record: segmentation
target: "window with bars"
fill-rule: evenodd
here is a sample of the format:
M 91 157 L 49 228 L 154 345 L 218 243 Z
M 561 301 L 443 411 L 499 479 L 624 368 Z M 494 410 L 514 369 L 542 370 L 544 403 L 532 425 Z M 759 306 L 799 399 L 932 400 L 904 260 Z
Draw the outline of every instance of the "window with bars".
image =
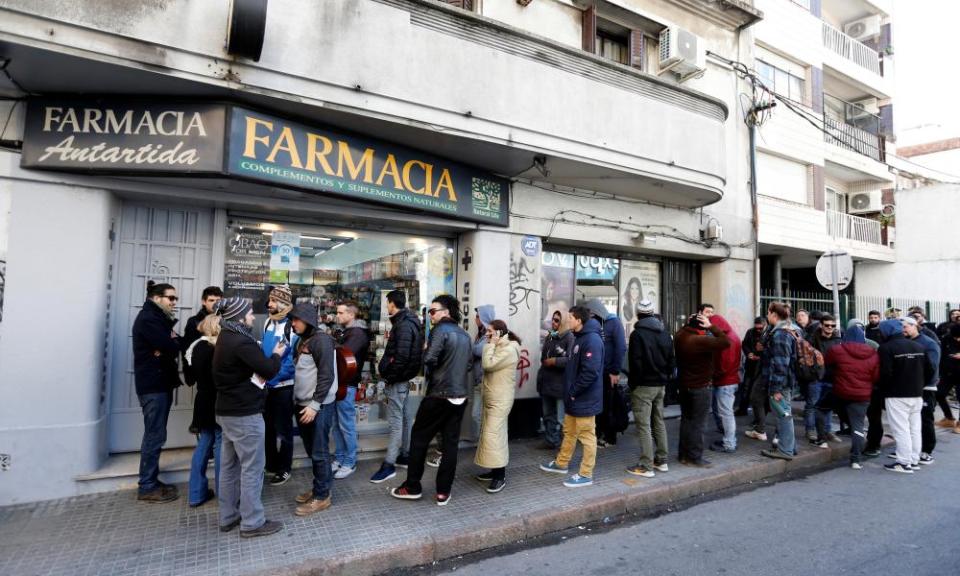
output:
M 802 105 L 806 104 L 805 79 L 801 77 L 788 72 L 764 61 L 758 59 L 756 68 L 758 75 L 765 86 L 766 86 L 779 96 L 790 100 Z

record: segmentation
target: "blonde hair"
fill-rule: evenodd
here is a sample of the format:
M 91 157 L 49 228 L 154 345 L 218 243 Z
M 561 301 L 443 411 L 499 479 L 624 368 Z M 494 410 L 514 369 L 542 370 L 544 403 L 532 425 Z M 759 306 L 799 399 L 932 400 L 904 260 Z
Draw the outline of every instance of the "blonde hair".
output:
M 209 314 L 202 320 L 198 326 L 198 331 L 205 336 L 216 340 L 221 331 L 221 316 L 214 314 Z

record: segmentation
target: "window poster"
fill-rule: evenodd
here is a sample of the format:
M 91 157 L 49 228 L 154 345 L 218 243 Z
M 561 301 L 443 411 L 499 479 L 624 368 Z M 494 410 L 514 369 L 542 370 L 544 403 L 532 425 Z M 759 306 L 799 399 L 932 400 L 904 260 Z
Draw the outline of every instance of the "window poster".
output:
M 270 253 L 270 267 L 271 273 L 274 271 L 299 271 L 300 251 L 300 235 L 298 232 L 276 231 L 272 235 Z
M 543 251 L 541 261 L 542 265 L 541 284 L 541 309 L 540 338 L 542 342 L 551 328 L 552 313 L 559 310 L 566 319 L 569 308 L 573 306 L 575 297 L 575 255 Z M 568 326 L 564 326 L 560 329 L 565 330 Z
M 636 321 L 636 310 L 639 303 L 643 300 L 649 300 L 653 303 L 655 312 L 659 315 L 661 311 L 660 294 L 660 265 L 656 262 L 633 261 L 623 260 L 620 264 L 619 286 L 620 298 L 620 309 L 619 313 L 628 338 Z

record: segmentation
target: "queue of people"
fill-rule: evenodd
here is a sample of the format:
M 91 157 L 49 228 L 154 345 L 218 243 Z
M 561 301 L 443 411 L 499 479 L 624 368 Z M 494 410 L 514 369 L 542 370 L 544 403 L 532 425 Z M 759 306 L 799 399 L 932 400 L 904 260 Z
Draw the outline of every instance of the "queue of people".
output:
M 841 440 L 832 430 L 833 411 L 851 436 L 850 466 L 861 470 L 863 458 L 879 455 L 883 410 L 898 447 L 886 469 L 906 474 L 933 462 L 937 426 L 960 431 L 946 398 L 960 383 L 960 310 L 941 326 L 927 326 L 922 309 L 912 308 L 906 316 L 884 319 L 871 311 L 867 325 L 853 319 L 842 334 L 833 315 L 799 311 L 795 322 L 788 304 L 773 302 L 741 340 L 724 317 L 704 303 L 672 337 L 649 300 L 637 302 L 632 332 L 626 340 L 621 322 L 596 299 L 551 314 L 551 328 L 542 345 L 537 389 L 542 399 L 543 447 L 556 453 L 540 470 L 564 476 L 563 486 L 575 488 L 593 485 L 598 448 L 614 445 L 622 428 L 613 416 L 629 402 L 640 441 L 637 463 L 625 472 L 647 479 L 669 471 L 664 405 L 666 387 L 676 381 L 680 395 L 679 464 L 710 468 L 705 449 L 723 455 L 739 451 L 735 415 L 753 415 L 745 437 L 770 444 L 760 454 L 789 461 L 797 455 L 792 402 L 798 393 L 804 398 L 803 421 L 809 445 L 819 449 Z M 265 470 L 273 487 L 291 479 L 294 421 L 312 465 L 312 484 L 296 497 L 295 515 L 308 516 L 331 507 L 334 480 L 347 479 L 358 468 L 354 402 L 360 371 L 340 373 L 339 355 L 346 349 L 362 367 L 369 353 L 370 337 L 356 302 L 338 302 L 334 336 L 321 328 L 317 306 L 295 302 L 288 286 L 271 287 L 264 329 L 255 335 L 251 300 L 225 297 L 217 286 L 203 290 L 200 312 L 188 321 L 184 338 L 175 333 L 177 293 L 172 285 L 151 283 L 133 329 L 136 384 L 144 419 L 138 500 L 159 503 L 178 499 L 176 487 L 159 482 L 159 461 L 174 389 L 181 384 L 177 360 L 182 355 L 184 378 L 197 389 L 191 430 L 198 439 L 191 466 L 188 500 L 193 508 L 217 498 L 221 532 L 240 528 L 241 537 L 264 536 L 282 530 L 282 522 L 266 519 L 261 499 Z M 435 503 L 445 507 L 451 499 L 464 416 L 475 420 L 477 478 L 491 494 L 505 489 L 509 462 L 508 422 L 516 390 L 521 340 L 489 305 L 475 308 L 476 338 L 463 329 L 461 303 L 451 295 L 438 295 L 427 308 L 428 336 L 400 290 L 385 295 L 391 328 L 377 373 L 384 391 L 390 436 L 384 461 L 369 482 L 382 483 L 406 469 L 404 481 L 388 492 L 398 500 L 422 499 L 422 479 L 428 465 L 437 468 Z M 424 372 L 424 396 L 415 415 L 406 414 L 411 380 Z M 624 357 L 629 400 L 620 394 L 621 361 Z M 578 470 L 569 470 L 578 444 L 583 448 Z M 207 468 L 214 461 L 215 490 L 208 485 Z M 934 421 L 937 404 L 945 418 Z M 429 446 L 437 440 L 437 452 L 430 457 Z M 710 441 L 709 421 L 718 435 Z

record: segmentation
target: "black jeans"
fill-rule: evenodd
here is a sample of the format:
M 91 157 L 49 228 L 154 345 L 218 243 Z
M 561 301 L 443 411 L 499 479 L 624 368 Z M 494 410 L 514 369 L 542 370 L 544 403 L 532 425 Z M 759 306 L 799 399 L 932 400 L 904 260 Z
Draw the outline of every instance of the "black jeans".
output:
M 430 441 L 439 433 L 442 442 L 440 449 L 442 456 L 436 478 L 437 494 L 449 494 L 455 477 L 458 455 L 461 422 L 467 406 L 467 401 L 457 406 L 445 398 L 427 397 L 422 400 L 417 412 L 410 436 L 410 452 L 407 479 L 403 484 L 411 493 L 422 493 L 421 480 L 424 472 L 425 462 Z
M 865 451 L 879 451 L 884 432 L 882 421 L 882 414 L 884 407 L 885 399 L 879 391 L 874 390 L 871 397 L 870 404 L 867 410 L 868 428 Z
M 932 390 L 924 390 L 922 394 L 923 404 L 921 412 L 921 452 L 930 455 L 937 445 L 935 422 L 935 411 L 937 404 L 936 398 L 937 392 Z
M 758 377 L 754 382 L 749 399 L 751 405 L 753 410 L 753 418 L 752 427 L 755 432 L 760 433 L 765 433 L 766 427 L 766 417 L 769 410 L 769 402 L 768 387 L 765 381 Z
M 267 470 L 275 473 L 290 472 L 292 466 L 293 444 L 293 420 L 294 412 L 293 385 L 279 388 L 270 388 L 267 392 L 264 417 L 265 429 L 265 460 Z
M 841 413 L 845 414 L 852 430 L 851 435 L 852 447 L 851 445 L 850 460 L 851 463 L 859 463 L 865 446 L 866 438 L 864 431 L 865 417 L 869 406 L 869 402 L 856 402 L 847 400 L 837 399 L 838 407 Z
M 754 384 L 759 375 L 759 363 L 755 361 L 747 361 L 744 370 L 744 378 L 736 393 L 735 399 L 736 405 L 736 415 L 746 415 L 748 406 L 751 404 L 751 392 Z
M 958 399 L 960 399 L 960 383 L 947 378 L 942 378 L 938 385 L 938 390 L 936 395 L 936 399 L 946 419 L 953 420 L 954 416 L 950 405 L 947 399 L 949 393 L 952 388 L 956 387 L 957 391 Z
M 681 388 L 680 393 L 681 416 L 679 458 L 696 462 L 701 460 L 703 456 L 703 434 L 711 404 L 712 394 L 712 387 L 708 386 L 701 388 Z

